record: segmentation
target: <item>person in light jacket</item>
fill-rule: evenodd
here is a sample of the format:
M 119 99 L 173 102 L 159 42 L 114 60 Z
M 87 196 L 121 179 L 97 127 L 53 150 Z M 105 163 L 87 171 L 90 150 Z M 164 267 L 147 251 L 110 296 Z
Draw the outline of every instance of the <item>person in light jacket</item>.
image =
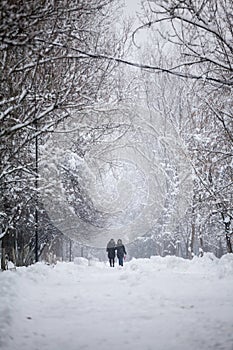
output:
M 121 239 L 118 239 L 116 247 L 117 252 L 117 256 L 119 263 L 120 266 L 124 266 L 123 265 L 124 256 L 128 253 L 126 253 L 125 246 L 123 244 Z
M 108 242 L 106 250 L 108 254 L 108 256 L 109 262 L 111 267 L 114 267 L 115 259 L 115 253 L 116 245 L 114 239 L 112 239 Z

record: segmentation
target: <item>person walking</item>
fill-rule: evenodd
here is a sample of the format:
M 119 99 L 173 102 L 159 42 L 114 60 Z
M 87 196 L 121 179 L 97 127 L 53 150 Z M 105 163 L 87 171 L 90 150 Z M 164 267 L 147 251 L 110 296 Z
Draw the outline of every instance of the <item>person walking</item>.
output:
M 123 244 L 121 239 L 118 239 L 116 248 L 117 252 L 117 256 L 119 263 L 120 266 L 123 266 L 124 255 L 126 255 L 127 254 L 125 248 L 125 246 Z
M 109 262 L 111 267 L 114 267 L 115 259 L 115 253 L 116 245 L 114 239 L 112 239 L 108 242 L 106 250 L 108 254 L 108 256 Z

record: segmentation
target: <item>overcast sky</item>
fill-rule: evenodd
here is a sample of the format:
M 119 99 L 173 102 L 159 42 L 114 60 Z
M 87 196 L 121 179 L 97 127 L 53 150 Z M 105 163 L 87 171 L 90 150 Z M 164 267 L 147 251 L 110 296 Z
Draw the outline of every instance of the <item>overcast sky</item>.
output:
M 127 15 L 135 15 L 136 13 L 140 8 L 140 2 L 142 1 L 138 0 L 125 0 L 125 10 Z

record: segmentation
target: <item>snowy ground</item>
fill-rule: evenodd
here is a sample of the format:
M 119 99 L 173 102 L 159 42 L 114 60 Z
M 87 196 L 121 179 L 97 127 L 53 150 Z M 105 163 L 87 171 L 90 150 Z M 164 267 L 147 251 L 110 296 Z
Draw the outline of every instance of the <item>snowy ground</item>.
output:
M 59 263 L 54 267 L 38 263 L 30 267 L 0 273 L 0 350 L 11 350 L 139 350 L 205 350 L 210 349 L 233 350 L 233 255 L 227 255 L 219 260 L 207 254 L 204 258 L 195 258 L 193 262 L 173 257 L 131 260 L 122 268 L 110 268 L 107 264 L 93 261 L 90 267 L 85 259 L 76 259 L 75 263 Z

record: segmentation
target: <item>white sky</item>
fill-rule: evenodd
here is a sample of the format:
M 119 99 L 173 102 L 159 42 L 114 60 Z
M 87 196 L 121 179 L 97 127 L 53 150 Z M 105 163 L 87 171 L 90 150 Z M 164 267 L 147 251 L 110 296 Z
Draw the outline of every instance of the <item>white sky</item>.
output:
M 130 14 L 135 14 L 136 10 L 139 10 L 140 8 L 140 0 L 125 0 L 126 10 L 127 13 Z

